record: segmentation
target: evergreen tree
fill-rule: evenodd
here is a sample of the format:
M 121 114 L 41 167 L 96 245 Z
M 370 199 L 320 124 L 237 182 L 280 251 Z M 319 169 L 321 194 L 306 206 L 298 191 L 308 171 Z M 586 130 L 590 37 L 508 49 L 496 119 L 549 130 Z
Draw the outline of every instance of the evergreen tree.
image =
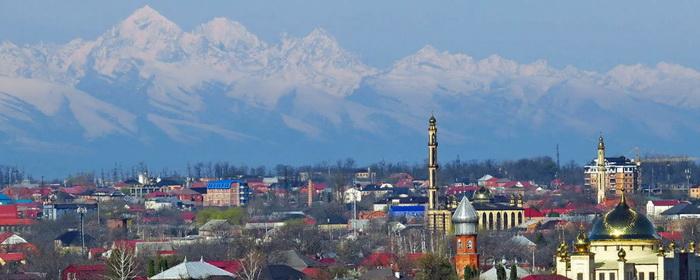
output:
M 510 272 L 510 280 L 517 280 L 519 279 L 517 273 L 517 268 L 515 264 L 512 264 Z
M 465 266 L 464 271 L 463 279 L 465 280 L 469 280 L 473 279 L 477 277 L 479 273 L 477 268 L 470 266 Z
M 155 261 L 153 259 L 149 259 L 148 262 L 147 269 L 147 273 L 148 277 L 152 277 L 152 276 L 156 275 Z
M 497 280 L 506 280 L 506 274 L 505 269 L 502 264 L 497 264 L 496 269 L 497 276 Z

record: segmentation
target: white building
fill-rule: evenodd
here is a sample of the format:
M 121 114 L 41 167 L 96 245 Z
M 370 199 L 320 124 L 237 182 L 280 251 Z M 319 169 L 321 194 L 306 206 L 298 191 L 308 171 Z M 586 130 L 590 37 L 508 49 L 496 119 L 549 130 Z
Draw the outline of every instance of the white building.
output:
M 345 190 L 343 195 L 345 204 L 349 204 L 354 202 L 352 201 L 361 202 L 362 197 L 362 193 L 360 190 L 351 187 L 346 190 Z
M 653 217 L 657 217 L 658 216 L 663 212 L 682 202 L 678 200 L 651 200 L 647 202 L 646 208 L 646 212 L 647 216 Z
M 627 204 L 623 193 L 619 204 L 612 210 L 594 222 L 589 237 L 583 232 L 583 227 L 574 244 L 574 250 L 570 251 L 566 243 L 561 243 L 556 256 L 556 274 L 572 279 L 581 280 L 658 280 L 697 279 L 700 274 L 700 257 L 696 251 L 694 242 L 690 242 L 687 247 L 680 250 L 672 243 L 667 249 L 662 246 L 661 239 L 657 234 L 654 225 L 647 217 L 630 208 Z

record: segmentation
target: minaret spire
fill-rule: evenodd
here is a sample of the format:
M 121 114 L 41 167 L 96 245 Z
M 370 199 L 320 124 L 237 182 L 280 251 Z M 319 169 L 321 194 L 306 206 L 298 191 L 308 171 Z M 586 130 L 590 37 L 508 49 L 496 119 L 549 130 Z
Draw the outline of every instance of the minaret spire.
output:
M 607 174 L 607 170 L 605 158 L 605 146 L 603 137 L 602 132 L 599 137 L 598 145 L 597 160 L 597 175 L 596 173 L 597 178 L 596 182 L 597 192 L 597 203 L 601 203 L 605 201 L 606 196 L 608 181 Z
M 438 188 L 437 183 L 437 171 L 438 167 L 437 158 L 437 148 L 438 144 L 437 139 L 437 128 L 435 116 L 431 114 L 429 121 L 428 136 L 428 177 L 429 181 L 428 188 L 428 204 L 430 210 L 438 209 L 438 201 L 437 192 Z
M 426 224 L 428 229 L 432 231 L 444 232 L 450 232 L 452 227 L 451 218 L 452 214 L 450 210 L 445 209 L 439 205 L 438 193 L 437 172 L 438 168 L 437 153 L 438 142 L 437 141 L 437 126 L 435 116 L 431 114 L 429 121 L 428 134 L 428 204 L 426 218 Z

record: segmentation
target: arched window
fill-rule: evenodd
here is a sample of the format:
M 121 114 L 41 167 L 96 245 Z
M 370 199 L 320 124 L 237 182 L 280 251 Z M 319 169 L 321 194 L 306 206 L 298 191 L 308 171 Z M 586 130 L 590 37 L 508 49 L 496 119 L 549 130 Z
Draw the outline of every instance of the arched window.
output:
M 507 213 L 503 213 L 503 229 L 505 229 L 509 228 L 509 223 L 507 222 L 509 222 Z
M 468 240 L 467 243 L 467 247 L 468 249 L 472 249 L 473 248 L 473 244 L 472 240 Z
M 486 227 L 486 226 L 488 222 L 487 223 L 487 218 L 486 213 L 482 213 L 482 218 L 480 225 L 482 227 Z
M 494 229 L 493 225 L 494 219 L 493 221 L 494 216 L 493 218 L 493 214 L 491 211 L 489 214 L 488 225 L 488 229 L 490 230 Z
M 522 224 L 523 222 L 523 214 L 524 213 L 520 212 L 518 214 L 518 224 Z
M 510 215 L 511 227 L 515 227 L 516 225 L 515 213 L 513 212 L 512 211 Z
M 462 240 L 460 239 L 457 240 L 457 245 L 458 249 L 461 249 L 462 247 Z
M 496 217 L 496 229 L 499 230 L 500 230 L 502 225 L 501 221 L 502 223 L 501 213 L 499 212 L 497 212 Z

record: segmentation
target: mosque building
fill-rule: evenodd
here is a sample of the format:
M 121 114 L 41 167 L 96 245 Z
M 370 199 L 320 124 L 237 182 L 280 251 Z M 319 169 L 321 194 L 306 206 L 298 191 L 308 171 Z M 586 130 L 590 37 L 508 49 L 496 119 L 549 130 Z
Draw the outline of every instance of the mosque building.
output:
M 479 222 L 479 229 L 488 230 L 505 230 L 513 228 L 523 223 L 524 219 L 523 196 L 521 195 L 511 195 L 509 203 L 503 202 L 496 202 L 488 189 L 482 186 L 474 194 L 472 202 L 478 216 Z
M 563 242 L 556 253 L 556 274 L 572 279 L 581 280 L 692 280 L 700 279 L 700 256 L 696 251 L 694 242 L 690 242 L 686 248 L 678 249 L 673 242 L 668 247 L 664 248 L 652 222 L 644 215 L 628 207 L 624 192 L 620 196 L 620 201 L 616 207 L 594 222 L 588 236 L 581 227 L 580 233 L 573 244 L 573 250 L 569 250 L 568 246 Z

